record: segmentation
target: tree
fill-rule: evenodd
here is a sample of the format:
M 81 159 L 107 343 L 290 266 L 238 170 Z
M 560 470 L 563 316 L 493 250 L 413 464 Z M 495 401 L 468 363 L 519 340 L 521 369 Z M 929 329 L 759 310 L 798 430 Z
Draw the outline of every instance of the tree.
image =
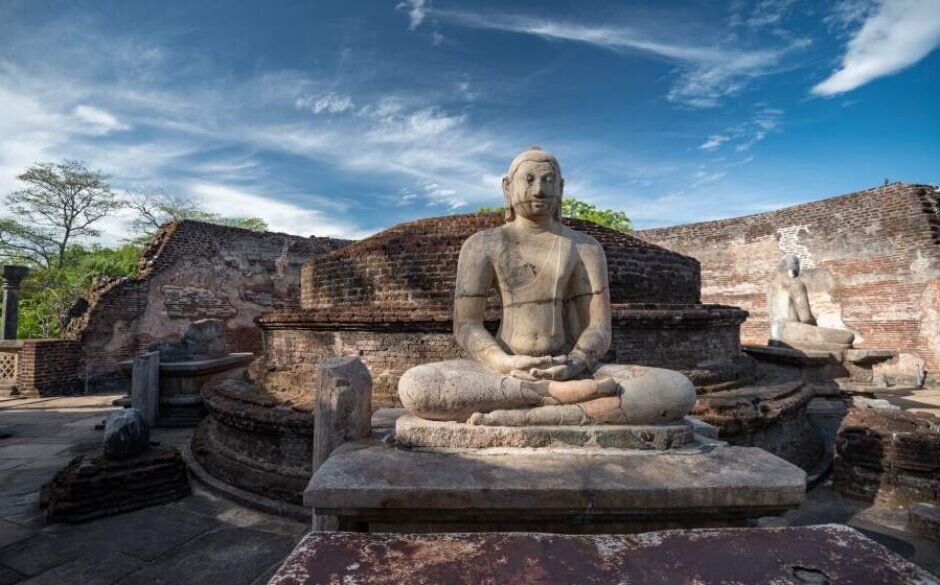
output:
M 139 191 L 130 195 L 129 205 L 140 214 L 131 228 L 138 234 L 138 238 L 146 241 L 163 225 L 169 222 L 187 219 L 257 231 L 265 231 L 269 227 L 263 219 L 255 217 L 225 217 L 217 213 L 203 210 L 198 202 L 193 197 L 177 194 L 169 194 L 159 191 Z
M 566 217 L 585 220 L 622 232 L 630 232 L 633 228 L 629 218 L 623 211 L 609 210 L 602 210 L 591 204 L 570 197 L 562 198 L 561 213 L 562 217 Z M 503 212 L 505 207 L 480 207 L 478 213 L 495 212 Z
M 80 237 L 97 237 L 101 233 L 92 225 L 124 206 L 124 202 L 115 196 L 107 182 L 108 177 L 100 171 L 90 171 L 81 162 L 67 160 L 60 163 L 38 163 L 17 177 L 26 187 L 7 196 L 7 204 L 16 219 L 0 218 L 0 255 L 38 266 L 61 268 L 70 243 Z

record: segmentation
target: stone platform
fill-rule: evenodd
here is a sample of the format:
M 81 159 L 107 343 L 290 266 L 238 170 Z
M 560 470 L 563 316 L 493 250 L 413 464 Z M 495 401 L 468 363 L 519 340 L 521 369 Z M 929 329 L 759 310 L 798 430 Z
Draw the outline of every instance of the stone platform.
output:
M 570 447 L 654 450 L 664 450 L 685 446 L 693 441 L 694 430 L 692 422 L 683 420 L 673 424 L 653 425 L 526 426 L 518 427 L 472 425 L 464 423 L 425 420 L 411 415 L 404 415 L 397 419 L 395 427 L 395 436 L 397 444 L 402 447 L 419 448 L 455 448 L 478 449 L 501 447 L 526 448 L 561 448 Z
M 938 584 L 940 580 L 849 527 L 831 524 L 810 527 L 673 531 L 630 535 L 579 536 L 544 534 L 460 534 L 420 535 L 313 533 L 306 535 L 271 580 L 269 585 L 312 585 L 316 583 L 355 583 L 363 585 L 411 583 L 694 583 L 787 584 L 829 583 Z
M 305 492 L 304 501 L 319 516 L 337 516 L 339 529 L 371 532 L 534 531 L 575 533 L 634 532 L 653 529 L 743 525 L 747 519 L 776 514 L 799 506 L 805 494 L 805 472 L 761 449 L 729 446 L 697 436 L 694 444 L 668 451 L 568 448 L 511 448 L 434 450 L 398 448 L 383 441 L 368 439 L 343 444 L 318 468 Z

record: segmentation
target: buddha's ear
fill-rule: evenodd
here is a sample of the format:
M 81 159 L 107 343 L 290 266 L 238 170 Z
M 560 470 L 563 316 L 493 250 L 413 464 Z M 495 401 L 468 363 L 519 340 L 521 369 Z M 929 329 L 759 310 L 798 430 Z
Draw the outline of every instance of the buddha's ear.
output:
M 564 179 L 560 177 L 559 186 L 559 197 L 563 196 L 564 192 Z
M 504 197 L 504 218 L 506 222 L 510 222 L 514 220 L 515 214 L 512 205 L 509 176 L 502 178 L 502 185 Z
M 510 184 L 509 177 L 507 176 L 502 178 L 502 187 L 505 201 L 510 201 Z

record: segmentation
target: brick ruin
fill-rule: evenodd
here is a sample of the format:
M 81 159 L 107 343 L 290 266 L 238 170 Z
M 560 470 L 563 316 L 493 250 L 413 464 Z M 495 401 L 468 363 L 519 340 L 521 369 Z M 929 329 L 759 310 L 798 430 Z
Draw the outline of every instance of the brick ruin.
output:
M 139 262 L 140 271 L 137 277 L 101 281 L 74 309 L 67 336 L 80 344 L 82 364 L 80 376 L 88 375 L 93 387 L 102 388 L 119 379 L 119 362 L 132 358 L 156 341 L 177 339 L 191 322 L 204 318 L 216 318 L 225 321 L 225 340 L 228 351 L 261 353 L 262 335 L 253 320 L 262 312 L 298 306 L 300 296 L 300 267 L 307 260 L 349 244 L 346 240 L 254 231 L 185 220 L 164 225 L 143 252 Z
M 786 253 L 800 257 L 814 310 L 820 325 L 849 329 L 857 333 L 856 347 L 901 350 L 900 368 L 915 369 L 920 359 L 935 377 L 940 368 L 940 194 L 936 188 L 924 185 L 896 183 L 886 186 L 751 216 L 639 231 L 635 235 L 666 248 L 698 259 L 701 265 L 703 302 L 733 305 L 747 310 L 750 316 L 740 330 L 743 344 L 765 344 L 768 334 L 765 292 L 777 263 Z

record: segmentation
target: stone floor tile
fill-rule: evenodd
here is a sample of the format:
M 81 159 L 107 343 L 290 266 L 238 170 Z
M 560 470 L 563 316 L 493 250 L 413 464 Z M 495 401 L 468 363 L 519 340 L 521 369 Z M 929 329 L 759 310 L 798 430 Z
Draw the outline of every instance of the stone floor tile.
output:
M 59 565 L 21 582 L 17 585 L 109 585 L 124 576 L 141 568 L 143 564 L 140 560 L 121 554 L 104 557 L 91 557 L 73 560 Z
M 0 459 L 41 459 L 54 456 L 70 449 L 71 443 L 63 442 L 59 442 L 47 444 L 41 444 L 33 442 L 5 445 L 0 444 Z
M 300 522 L 249 509 L 225 499 L 194 485 L 194 493 L 189 496 L 170 505 L 213 518 L 230 525 L 299 538 L 309 530 L 309 523 Z
M 17 469 L 0 472 L 0 493 L 7 495 L 20 495 L 38 491 L 42 486 L 50 481 L 55 474 L 57 470 L 56 468 L 43 468 L 39 469 Z
M 38 574 L 67 561 L 85 558 L 89 559 L 121 553 L 144 561 L 151 561 L 218 525 L 216 521 L 199 515 L 163 506 L 159 506 L 78 525 L 56 525 L 47 528 L 35 536 L 8 547 L 0 551 L 0 563 L 30 576 Z
M 26 576 L 7 567 L 0 565 L 0 585 L 13 585 L 21 582 Z
M 266 573 L 288 555 L 295 545 L 296 539 L 253 530 L 233 527 L 223 527 L 203 535 L 178 548 L 169 555 L 118 581 L 117 585 L 201 585 L 205 584 L 250 585 L 260 576 Z
M 10 545 L 20 541 L 32 535 L 36 531 L 26 527 L 0 519 L 0 550 Z

